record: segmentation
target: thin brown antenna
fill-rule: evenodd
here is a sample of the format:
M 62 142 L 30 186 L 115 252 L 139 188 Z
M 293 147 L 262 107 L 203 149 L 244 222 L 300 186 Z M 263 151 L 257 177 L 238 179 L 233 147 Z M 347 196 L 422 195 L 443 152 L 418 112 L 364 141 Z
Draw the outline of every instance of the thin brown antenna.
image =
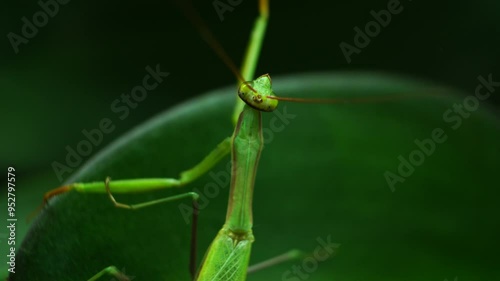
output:
M 424 96 L 441 97 L 444 96 L 434 93 L 430 93 L 428 94 L 402 95 L 391 95 L 375 97 L 370 97 L 348 98 L 329 98 L 325 99 L 321 98 L 316 99 L 314 98 L 297 98 L 287 97 L 267 96 L 267 98 L 282 101 L 302 103 L 309 103 L 332 104 L 337 104 L 360 103 L 372 103 L 383 102 L 416 98 L 420 98 Z
M 234 63 L 227 54 L 223 47 L 218 41 L 210 30 L 205 22 L 196 10 L 193 5 L 191 0 L 176 0 L 175 2 L 180 6 L 183 11 L 185 15 L 197 30 L 201 36 L 214 51 L 218 55 L 237 78 L 240 82 L 244 83 L 246 82 L 242 76 L 240 72 Z

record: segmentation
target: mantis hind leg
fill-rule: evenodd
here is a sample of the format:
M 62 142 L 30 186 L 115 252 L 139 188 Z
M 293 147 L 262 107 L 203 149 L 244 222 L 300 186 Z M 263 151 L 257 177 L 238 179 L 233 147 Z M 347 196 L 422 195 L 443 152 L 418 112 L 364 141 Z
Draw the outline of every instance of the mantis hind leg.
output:
M 109 275 L 114 277 L 119 281 L 130 281 L 131 279 L 125 275 L 125 274 L 120 271 L 114 266 L 109 266 L 102 270 L 87 281 L 94 281 L 99 280 L 99 278 L 105 275 Z

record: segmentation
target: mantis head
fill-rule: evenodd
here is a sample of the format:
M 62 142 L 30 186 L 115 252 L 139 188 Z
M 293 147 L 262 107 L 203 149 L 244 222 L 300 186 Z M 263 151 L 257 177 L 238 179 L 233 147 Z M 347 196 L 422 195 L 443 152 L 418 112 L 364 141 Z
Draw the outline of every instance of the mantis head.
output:
M 275 96 L 272 90 L 272 83 L 271 78 L 269 74 L 265 74 L 250 82 L 245 82 L 241 84 L 238 90 L 238 95 L 245 103 L 253 108 L 261 111 L 270 112 L 275 110 L 278 104 L 278 100 L 270 98 Z

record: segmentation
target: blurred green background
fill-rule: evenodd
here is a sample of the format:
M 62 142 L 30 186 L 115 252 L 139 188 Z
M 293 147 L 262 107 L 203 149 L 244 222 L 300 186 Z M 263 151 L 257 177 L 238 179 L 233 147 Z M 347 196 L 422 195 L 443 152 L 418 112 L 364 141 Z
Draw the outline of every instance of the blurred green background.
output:
M 109 107 L 112 102 L 141 82 L 146 66 L 160 64 L 162 70 L 170 72 L 170 76 L 130 113 L 127 119 L 117 123 L 114 132 L 105 136 L 101 145 L 92 150 L 93 155 L 124 133 L 142 122 L 164 110 L 211 89 L 234 84 L 234 77 L 203 41 L 175 5 L 169 1 L 118 2 L 72 1 L 60 6 L 57 14 L 27 43 L 19 45 L 19 53 L 15 54 L 7 36 L 11 32 L 21 35 L 22 17 L 31 18 L 40 8 L 36 1 L 19 1 L 5 3 L 0 15 L 3 39 L 0 43 L 0 93 L 2 97 L 0 112 L 4 134 L 0 141 L 1 167 L 14 166 L 20 187 L 18 191 L 18 218 L 24 218 L 38 203 L 44 192 L 60 184 L 50 165 L 54 161 L 63 162 L 66 154 L 65 145 L 75 146 L 82 138 L 82 129 L 95 129 L 102 118 L 114 116 Z M 326 70 L 349 71 L 369 70 L 393 73 L 431 80 L 470 93 L 474 91 L 478 75 L 498 77 L 500 71 L 498 47 L 500 25 L 496 13 L 499 4 L 494 1 L 414 1 L 401 2 L 404 9 L 400 14 L 393 16 L 390 24 L 358 55 L 353 55 L 351 64 L 347 63 L 339 47 L 342 40 L 352 45 L 355 26 L 362 27 L 371 19 L 370 10 L 386 9 L 388 1 L 320 2 L 271 2 L 271 17 L 257 73 L 270 73 L 273 77 L 288 74 Z M 221 23 L 211 1 L 195 1 L 195 6 L 231 57 L 239 64 L 257 11 L 255 1 L 245 0 L 232 11 L 224 14 L 225 18 Z M 26 230 L 27 226 L 19 222 L 18 240 Z M 498 105 L 498 96 L 488 100 L 494 107 Z

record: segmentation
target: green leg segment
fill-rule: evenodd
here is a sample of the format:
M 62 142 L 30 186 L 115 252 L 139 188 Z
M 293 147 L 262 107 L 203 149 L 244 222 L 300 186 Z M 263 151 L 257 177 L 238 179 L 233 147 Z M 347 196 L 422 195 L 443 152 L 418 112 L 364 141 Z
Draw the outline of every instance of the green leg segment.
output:
M 228 155 L 231 150 L 231 137 L 228 137 L 221 142 L 216 148 L 199 163 L 192 168 L 181 173 L 179 179 L 171 178 L 149 178 L 139 179 L 117 180 L 110 183 L 109 187 L 112 193 L 128 193 L 143 192 L 174 187 L 181 187 L 197 179 L 215 166 L 224 156 Z M 49 199 L 57 195 L 74 189 L 78 192 L 83 193 L 105 193 L 107 192 L 105 184 L 101 181 L 100 182 L 80 183 L 74 183 L 70 185 L 61 187 L 50 191 L 45 194 L 44 199 L 45 205 Z
M 152 190 L 183 186 L 195 180 L 207 172 L 225 156 L 231 151 L 231 138 L 229 137 L 223 141 L 199 163 L 191 169 L 182 172 L 179 179 L 169 178 L 151 178 L 139 179 L 121 180 L 113 181 L 109 186 L 113 193 L 127 193 L 151 191 Z M 103 183 L 101 182 L 93 182 L 91 183 L 76 183 L 73 185 L 75 190 L 79 192 L 103 193 L 107 192 Z
M 193 201 L 197 201 L 199 197 L 198 193 L 193 192 L 189 192 L 181 194 L 163 198 L 158 199 L 146 202 L 135 204 L 124 204 L 116 201 L 114 197 L 110 188 L 111 179 L 108 177 L 105 181 L 105 187 L 107 192 L 110 199 L 117 208 L 121 208 L 133 210 L 139 209 L 163 203 L 166 203 L 179 200 L 186 198 L 192 198 Z
M 296 249 L 292 249 L 292 250 L 280 255 L 264 261 L 250 266 L 248 267 L 247 272 L 248 274 L 259 271 L 263 269 L 267 268 L 286 262 L 296 260 L 307 257 L 307 254 L 301 251 Z
M 316 259 L 325 260 L 329 256 L 333 254 L 335 255 L 340 244 L 334 244 L 333 246 L 334 251 L 330 253 L 330 249 L 323 249 L 317 250 L 313 252 L 308 253 L 295 249 L 293 249 L 283 254 L 264 261 L 248 267 L 247 272 L 248 274 L 259 271 L 263 269 L 271 267 L 275 265 L 294 260 L 303 259 L 310 257 Z
M 255 22 L 250 38 L 245 55 L 241 72 L 242 77 L 246 81 L 250 81 L 254 79 L 256 66 L 257 66 L 263 40 L 265 36 L 269 15 L 269 5 L 268 0 L 259 0 L 259 15 Z M 239 115 L 243 109 L 245 103 L 241 99 L 237 99 L 236 105 L 234 111 L 232 119 L 234 126 L 237 122 Z M 242 82 L 239 80 L 238 84 Z

